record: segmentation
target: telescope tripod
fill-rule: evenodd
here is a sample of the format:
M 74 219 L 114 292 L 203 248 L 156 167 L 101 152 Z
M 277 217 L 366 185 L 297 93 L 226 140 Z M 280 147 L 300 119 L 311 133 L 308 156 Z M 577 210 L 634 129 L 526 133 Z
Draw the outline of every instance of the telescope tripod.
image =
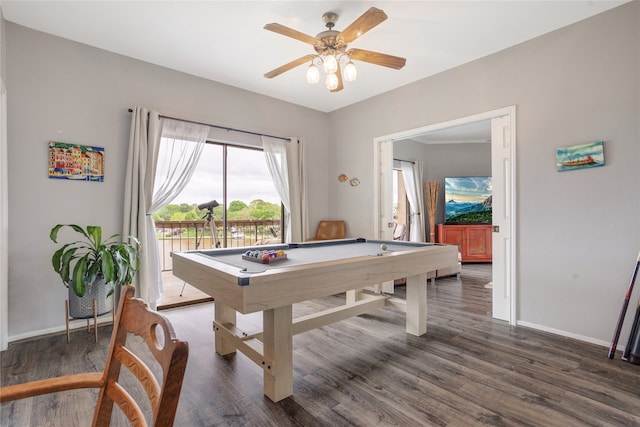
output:
M 195 248 L 198 249 L 203 240 L 206 228 L 209 227 L 210 235 L 210 242 L 212 249 L 215 243 L 215 248 L 220 248 L 221 246 L 218 238 L 218 234 L 216 225 L 213 219 L 213 214 L 210 208 L 203 218 L 205 221 L 199 239 L 197 234 L 198 230 L 196 227 L 196 239 Z
M 221 246 L 220 242 L 218 238 L 218 234 L 217 229 L 213 216 L 212 208 L 209 208 L 207 213 L 201 218 L 205 220 L 200 236 L 198 236 L 198 228 L 195 229 L 195 249 L 197 250 L 202 242 L 205 232 L 208 226 L 210 233 L 210 247 L 220 248 Z M 186 284 L 184 281 L 182 289 L 179 296 L 182 297 Z

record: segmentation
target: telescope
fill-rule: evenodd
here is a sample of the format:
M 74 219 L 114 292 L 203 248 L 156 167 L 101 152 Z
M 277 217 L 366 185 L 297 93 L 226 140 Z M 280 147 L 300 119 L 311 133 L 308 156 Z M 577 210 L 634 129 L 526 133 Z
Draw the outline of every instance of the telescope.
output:
M 198 209 L 202 210 L 207 209 L 211 210 L 219 205 L 217 201 L 216 200 L 212 200 L 212 201 L 198 205 Z

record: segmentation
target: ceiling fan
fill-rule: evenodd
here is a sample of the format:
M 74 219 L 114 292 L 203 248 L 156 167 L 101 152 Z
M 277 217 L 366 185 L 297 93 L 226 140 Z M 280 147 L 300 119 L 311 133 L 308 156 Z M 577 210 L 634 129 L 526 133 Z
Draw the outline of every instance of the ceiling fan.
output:
M 314 47 L 316 54 L 309 54 L 294 60 L 264 74 L 265 78 L 273 78 L 302 64 L 310 62 L 307 74 L 307 82 L 312 83 L 318 83 L 320 75 L 316 65 L 322 65 L 326 75 L 325 84 L 331 92 L 337 92 L 343 89 L 343 77 L 341 71 L 341 62 L 346 63 L 344 71 L 344 81 L 354 81 L 357 73 L 352 60 L 356 60 L 400 70 L 406 64 L 406 59 L 399 57 L 371 51 L 352 48 L 347 50 L 347 45 L 388 18 L 382 10 L 372 7 L 341 32 L 333 30 L 338 17 L 337 13 L 329 12 L 325 13 L 322 18 L 327 29 L 313 37 L 277 23 L 265 24 L 264 29 L 310 44 Z

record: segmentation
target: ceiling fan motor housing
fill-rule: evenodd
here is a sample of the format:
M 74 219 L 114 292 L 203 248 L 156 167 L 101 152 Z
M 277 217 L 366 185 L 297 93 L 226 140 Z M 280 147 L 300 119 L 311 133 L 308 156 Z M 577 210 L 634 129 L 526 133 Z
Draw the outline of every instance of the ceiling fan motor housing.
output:
M 335 25 L 338 19 L 338 15 L 336 13 L 330 12 L 326 12 L 322 17 L 323 21 L 325 24 L 325 26 L 331 30 Z
M 344 53 L 346 48 L 347 44 L 338 39 L 340 32 L 333 30 L 327 30 L 318 34 L 316 38 L 322 42 L 315 45 L 314 44 L 314 48 L 318 54 L 322 55 L 328 51 L 332 50 L 336 52 Z

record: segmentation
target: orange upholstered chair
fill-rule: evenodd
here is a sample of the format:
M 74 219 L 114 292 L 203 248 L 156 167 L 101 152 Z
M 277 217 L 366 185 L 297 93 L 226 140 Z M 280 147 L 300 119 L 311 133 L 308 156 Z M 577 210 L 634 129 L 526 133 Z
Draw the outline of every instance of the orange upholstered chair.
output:
M 322 240 L 326 240 L 341 239 L 345 238 L 345 222 L 341 220 L 325 220 L 321 221 L 320 220 L 315 236 L 312 238 L 308 241 Z

